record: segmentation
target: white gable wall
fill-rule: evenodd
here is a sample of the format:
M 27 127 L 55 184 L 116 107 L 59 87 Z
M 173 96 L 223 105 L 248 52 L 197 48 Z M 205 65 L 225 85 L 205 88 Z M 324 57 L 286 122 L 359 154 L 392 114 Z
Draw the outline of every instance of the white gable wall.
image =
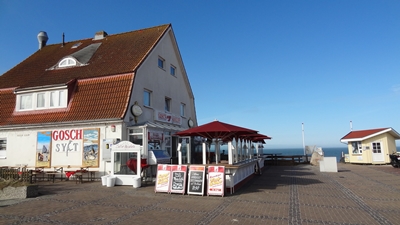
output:
M 165 98 L 167 97 L 171 99 L 171 111 L 170 113 L 176 116 L 180 116 L 180 107 L 181 103 L 186 104 L 186 110 L 184 118 L 183 116 L 181 126 L 184 128 L 188 128 L 187 121 L 190 117 L 197 125 L 193 95 L 187 77 L 178 49 L 176 47 L 174 37 L 171 29 L 163 37 L 138 70 L 135 76 L 134 86 L 131 101 L 131 106 L 136 100 L 143 110 L 143 114 L 138 118 L 138 122 L 154 121 L 154 115 L 157 110 L 164 112 Z M 143 107 L 143 92 L 146 89 L 152 92 L 151 101 L 151 107 Z M 164 69 L 158 68 L 158 58 L 161 57 L 164 59 Z M 170 75 L 170 68 L 171 64 L 176 67 L 176 76 Z

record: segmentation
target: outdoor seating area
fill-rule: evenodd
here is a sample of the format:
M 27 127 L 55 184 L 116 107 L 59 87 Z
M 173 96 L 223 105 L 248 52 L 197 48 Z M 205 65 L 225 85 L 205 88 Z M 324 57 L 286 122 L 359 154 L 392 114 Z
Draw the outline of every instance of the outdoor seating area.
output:
M 96 181 L 96 170 L 89 170 L 90 167 L 84 167 L 78 166 L 74 167 L 68 166 L 55 166 L 51 168 L 39 167 L 30 167 L 26 165 L 17 165 L 15 166 L 4 166 L 0 167 L 0 178 L 7 180 L 20 180 L 24 182 L 35 183 L 39 181 L 48 181 L 53 183 L 57 180 L 63 181 L 67 181 L 72 178 L 78 183 L 83 183 L 83 180 L 90 181 Z
M 76 183 L 83 183 L 83 179 L 87 177 L 87 181 L 94 181 L 96 178 L 96 171 L 92 170 L 90 170 L 90 166 L 83 167 L 81 166 L 67 166 L 65 170 L 66 180 L 75 179 Z

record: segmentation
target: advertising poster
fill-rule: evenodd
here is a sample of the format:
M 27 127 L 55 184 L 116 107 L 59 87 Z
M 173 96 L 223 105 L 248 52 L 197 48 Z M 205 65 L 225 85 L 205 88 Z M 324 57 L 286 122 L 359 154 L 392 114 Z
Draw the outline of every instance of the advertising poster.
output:
M 155 188 L 155 192 L 169 192 L 170 183 L 171 171 L 171 165 L 163 164 L 158 164 L 157 167 L 157 171 Z
M 208 182 L 207 195 L 219 195 L 224 196 L 225 178 L 225 167 L 223 166 L 209 166 L 208 169 Z
M 41 132 L 37 132 L 37 139 L 36 158 L 36 167 L 50 167 L 51 157 L 51 147 L 50 149 L 51 143 L 51 131 L 45 131 Z
M 189 169 L 188 185 L 188 189 L 187 193 L 189 194 L 204 195 L 204 184 L 205 170 L 205 166 L 190 166 Z
M 102 152 L 101 156 L 102 154 L 102 160 L 107 161 L 111 161 L 111 152 L 113 144 L 113 139 L 103 139 L 102 145 L 102 149 L 101 154 Z
M 97 128 L 95 129 L 87 129 L 83 130 L 83 145 L 82 166 L 85 167 L 99 167 L 99 129 Z
M 183 194 L 185 193 L 186 181 L 187 166 L 185 165 L 172 165 L 171 168 L 171 180 L 170 193 L 179 193 Z

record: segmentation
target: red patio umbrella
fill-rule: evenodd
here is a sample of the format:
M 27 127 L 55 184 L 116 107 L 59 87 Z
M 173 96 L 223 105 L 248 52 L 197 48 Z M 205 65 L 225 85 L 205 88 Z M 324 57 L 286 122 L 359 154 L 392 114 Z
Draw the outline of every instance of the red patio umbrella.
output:
M 218 121 L 214 121 L 209 123 L 196 127 L 176 133 L 176 135 L 183 136 L 199 136 L 210 139 L 217 138 L 224 140 L 229 140 L 233 138 L 234 137 L 236 137 L 247 134 L 256 134 L 258 131 L 253 130 L 246 128 L 241 127 L 230 124 L 225 123 Z
M 265 144 L 264 140 L 268 139 L 272 139 L 272 138 L 266 135 L 257 133 L 255 134 L 245 134 L 239 137 L 241 138 L 249 140 L 255 142 L 264 142 Z

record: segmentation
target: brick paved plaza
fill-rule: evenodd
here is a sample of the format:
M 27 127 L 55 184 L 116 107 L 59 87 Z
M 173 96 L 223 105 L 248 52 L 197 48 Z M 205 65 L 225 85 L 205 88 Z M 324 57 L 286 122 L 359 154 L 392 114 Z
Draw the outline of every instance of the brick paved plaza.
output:
M 233 194 L 229 194 L 224 197 L 216 196 L 200 196 L 160 193 L 154 193 L 154 184 L 135 189 L 129 186 L 103 187 L 100 181 L 77 184 L 73 181 L 38 182 L 40 197 L 16 201 L 0 201 L 0 224 L 63 224 L 172 224 L 303 224 L 341 224 L 345 225 L 368 224 L 400 224 L 400 170 L 387 165 L 374 166 L 368 165 L 360 165 L 338 164 L 339 173 L 320 173 L 319 168 L 308 165 L 286 166 L 270 166 L 265 168 L 261 176 L 257 176 Z

